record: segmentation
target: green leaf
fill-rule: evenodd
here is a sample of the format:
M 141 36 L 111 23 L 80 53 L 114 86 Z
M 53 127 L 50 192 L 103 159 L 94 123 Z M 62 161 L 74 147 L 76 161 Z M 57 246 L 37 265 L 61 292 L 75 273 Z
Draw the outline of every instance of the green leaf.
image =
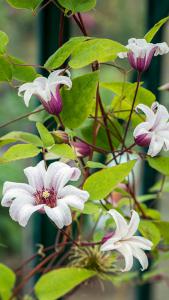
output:
M 6 51 L 6 47 L 9 41 L 9 39 L 6 33 L 2 31 L 0 31 L 0 54 L 4 54 Z
M 137 160 L 133 160 L 126 163 L 125 163 L 112 167 L 99 171 L 88 177 L 84 184 L 84 190 L 88 191 L 90 195 L 90 199 L 92 200 L 101 199 L 105 198 L 118 184 L 124 180 L 124 179 L 130 172 L 134 166 Z
M 160 242 L 161 238 L 160 232 L 158 228 L 152 221 L 146 220 L 141 220 L 139 226 L 139 231 L 143 236 L 144 237 L 150 240 L 153 244 L 153 248 L 155 248 L 159 242 Z
M 101 163 L 92 161 L 88 161 L 86 164 L 86 167 L 97 169 L 98 168 L 102 168 L 100 169 L 104 168 L 107 168 L 107 166 Z
M 42 142 L 39 137 L 33 134 L 26 132 L 18 131 L 15 131 L 11 132 L 1 137 L 0 138 L 0 142 L 3 141 L 7 140 L 7 144 L 9 139 L 9 142 L 13 142 L 20 141 L 28 143 L 30 143 L 36 146 L 40 146 L 41 147 L 43 145 Z
M 90 64 L 95 61 L 104 62 L 112 60 L 114 60 L 119 52 L 126 52 L 127 50 L 124 46 L 119 43 L 109 39 L 104 39 L 94 38 L 96 39 L 87 40 L 79 45 L 72 53 L 72 57 L 69 63 L 70 67 L 75 68 L 81 68 Z
M 29 158 L 37 156 L 40 152 L 40 148 L 39 150 L 36 146 L 29 144 L 20 144 L 10 147 L 0 158 L 0 163 L 5 163 L 17 160 Z
M 79 45 L 88 38 L 84 37 L 73 37 L 61 47 L 52 55 L 49 57 L 44 66 L 47 68 L 52 69 L 54 69 L 60 67 L 69 57 L 76 48 Z
M 48 130 L 42 123 L 38 122 L 37 121 L 36 126 L 42 141 L 44 145 L 44 147 L 49 147 L 53 145 L 54 143 L 55 145 L 55 143 L 54 139 L 52 135 Z
M 88 215 L 93 214 L 91 215 L 98 214 L 101 210 L 101 208 L 99 204 L 96 204 L 90 201 L 87 201 L 84 206 L 83 213 L 84 214 L 90 214 Z
M 39 300 L 55 300 L 66 294 L 81 283 L 90 278 L 96 275 L 96 272 L 90 270 L 78 268 L 68 267 L 70 268 L 64 268 L 52 271 L 42 276 L 36 284 L 35 287 L 35 293 Z
M 157 171 L 163 174 L 164 175 L 169 176 L 169 157 L 156 157 L 152 158 L 150 157 L 148 158 L 147 159 L 147 160 L 150 166 Z
M 11 66 L 7 59 L 5 57 L 1 56 L 0 57 L 0 81 L 4 82 L 6 81 L 10 81 L 12 78 L 12 71 Z
M 12 7 L 20 9 L 26 8 L 27 9 L 31 9 L 33 10 L 38 7 L 43 0 L 6 0 Z
M 85 12 L 90 10 L 96 6 L 96 0 L 77 0 L 79 1 L 75 0 L 58 0 L 58 3 L 65 8 L 72 11 L 73 13 L 80 12 Z
M 9 300 L 9 299 L 11 295 L 12 288 L 14 287 L 16 277 L 15 276 L 14 272 L 9 268 L 3 264 L 0 263 L 0 299 L 5 300 Z
M 11 65 L 12 71 L 12 77 L 15 79 L 26 82 L 30 81 L 30 82 L 34 80 L 37 76 L 37 74 L 34 68 L 30 66 L 21 66 L 25 64 L 25 62 L 13 56 L 8 56 L 8 61 Z
M 167 245 L 169 244 L 169 222 L 163 221 L 155 221 L 154 223 L 158 228 L 161 234 L 162 240 L 163 238 L 163 242 L 166 246 Z
M 163 25 L 169 20 L 169 16 L 167 17 L 166 17 L 162 19 L 153 26 L 144 37 L 145 38 L 147 42 L 151 42 L 151 41 L 155 35 L 159 30 L 162 26 Z
M 68 90 L 64 88 L 62 88 L 63 109 L 61 115 L 64 125 L 71 129 L 79 127 L 85 120 L 91 112 L 93 107 L 95 103 L 97 85 L 99 78 L 99 74 L 98 72 L 94 72 L 92 73 L 86 74 L 82 76 L 78 77 L 73 80 L 73 85 L 71 90 Z
M 54 154 L 60 157 L 62 157 L 74 160 L 75 158 L 76 160 L 76 156 L 74 151 L 73 148 L 66 144 L 56 144 L 58 145 L 54 145 L 49 151 L 49 152 Z

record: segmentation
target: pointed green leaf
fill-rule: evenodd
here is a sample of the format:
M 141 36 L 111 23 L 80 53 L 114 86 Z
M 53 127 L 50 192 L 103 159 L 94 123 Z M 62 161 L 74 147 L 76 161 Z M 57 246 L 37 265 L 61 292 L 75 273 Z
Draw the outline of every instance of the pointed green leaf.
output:
M 119 43 L 109 39 L 104 39 L 94 38 L 96 39 L 87 40 L 79 45 L 72 54 L 72 57 L 69 63 L 70 67 L 75 68 L 81 68 L 90 64 L 95 61 L 104 62 L 112 60 L 114 60 L 119 52 L 125 52 L 128 50 L 124 46 Z
M 75 0 L 58 0 L 58 3 L 65 8 L 72 11 L 73 13 L 78 12 L 85 12 L 90 10 L 96 6 L 96 0 L 77 0 L 79 1 Z
M 83 37 L 74 37 L 72 38 L 61 47 L 52 55 L 49 57 L 44 66 L 47 68 L 52 69 L 54 69 L 60 67 L 69 57 L 76 48 L 79 45 L 88 38 L 81 36 Z
M 169 222 L 163 221 L 155 221 L 154 223 L 158 228 L 161 234 L 162 240 L 163 238 L 163 242 L 166 246 L 167 245 L 169 244 Z
M 107 168 L 107 166 L 99 162 L 92 161 L 88 161 L 86 164 L 86 167 L 93 168 L 97 169 L 98 168 L 102 168 L 100 169 Z
M 31 9 L 33 10 L 40 5 L 40 2 L 41 4 L 43 0 L 6 0 L 12 7 L 20 9 L 24 8 L 27 9 Z
M 109 195 L 108 194 L 112 192 L 112 191 L 119 183 L 123 181 L 133 168 L 137 160 L 133 160 L 126 163 L 125 163 L 112 167 L 99 171 L 88 177 L 84 184 L 84 190 L 88 191 L 90 195 L 90 200 L 102 199 Z
M 14 287 L 16 277 L 13 271 L 5 265 L 0 263 L 0 299 L 3 300 L 9 300 L 9 299 L 11 295 L 12 288 Z
M 42 123 L 38 122 L 37 121 L 36 126 L 42 141 L 44 145 L 44 147 L 49 147 L 53 145 L 54 143 L 55 145 L 55 143 L 54 139 L 52 135 L 48 130 Z
M 1 142 L 8 140 L 6 141 L 12 142 L 21 141 L 26 143 L 30 143 L 36 146 L 41 146 L 43 145 L 42 142 L 39 137 L 33 134 L 26 132 L 18 131 L 14 131 L 12 132 L 11 132 L 1 137 L 0 138 L 0 142 L 3 141 Z
M 12 71 L 12 78 L 22 81 L 28 82 L 29 80 L 30 82 L 33 81 L 37 76 L 37 74 L 34 68 L 30 66 L 24 66 L 25 62 L 13 56 L 8 56 L 8 61 L 11 65 Z
M 96 275 L 96 272 L 90 270 L 78 268 L 68 267 L 70 268 L 64 268 L 52 271 L 42 276 L 36 284 L 35 287 L 35 293 L 39 300 L 55 300 L 66 294 L 81 283 L 90 278 Z
M 6 33 L 2 31 L 0 31 L 0 54 L 4 54 L 6 50 L 6 47 L 9 41 L 9 39 Z
M 150 166 L 157 171 L 163 174 L 164 175 L 169 176 L 169 157 L 148 157 L 147 160 Z
M 40 148 L 39 150 L 36 146 L 29 144 L 18 144 L 9 148 L 0 158 L 0 163 L 5 163 L 17 160 L 29 158 L 37 156 L 40 152 Z
M 12 78 L 12 69 L 10 64 L 7 59 L 8 58 L 6 58 L 2 56 L 0 56 L 0 81 L 4 82 L 6 81 L 10 81 Z
M 141 220 L 139 226 L 139 231 L 143 236 L 144 237 L 150 240 L 153 244 L 153 248 L 155 248 L 159 242 L 160 242 L 161 238 L 160 232 L 158 228 L 152 221 L 146 220 Z
M 162 26 L 163 25 L 169 20 L 169 16 L 167 17 L 166 17 L 162 19 L 153 26 L 144 37 L 145 38 L 147 42 L 151 42 L 156 33 L 157 33 Z
M 94 72 L 75 78 L 73 81 L 72 89 L 68 90 L 65 88 L 62 89 L 63 109 L 61 115 L 64 125 L 71 129 L 79 127 L 85 120 L 91 112 L 93 107 L 95 103 L 97 85 L 99 78 L 99 74 L 98 72 Z
M 74 152 L 73 148 L 66 144 L 57 144 L 53 146 L 49 151 L 49 152 L 54 154 L 60 157 L 71 159 L 73 160 L 76 159 L 76 156 Z

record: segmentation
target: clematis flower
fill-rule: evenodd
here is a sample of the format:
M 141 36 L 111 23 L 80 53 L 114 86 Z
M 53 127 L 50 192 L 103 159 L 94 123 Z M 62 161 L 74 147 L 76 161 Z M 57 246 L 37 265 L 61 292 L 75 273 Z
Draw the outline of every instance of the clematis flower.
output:
M 151 109 L 147 106 L 143 104 L 139 104 L 136 108 L 136 111 L 140 110 L 143 111 L 146 116 L 146 120 L 137 126 L 134 131 L 133 134 L 136 144 L 137 144 L 144 147 L 149 146 L 148 152 L 148 156 L 149 155 L 153 157 L 157 155 L 162 149 L 162 147 L 165 151 L 169 151 L 169 114 L 165 106 L 158 104 L 160 103 L 154 102 L 151 107 Z
M 124 257 L 125 261 L 125 268 L 120 271 L 130 271 L 133 265 L 133 257 L 135 257 L 140 263 L 142 267 L 142 271 L 148 268 L 148 260 L 146 255 L 143 250 L 151 250 L 152 246 L 152 242 L 140 236 L 134 236 L 134 234 L 137 230 L 139 225 L 140 219 L 138 213 L 135 211 L 132 212 L 132 216 L 129 225 L 126 221 L 122 215 L 113 209 L 109 210 L 109 214 L 113 217 L 116 224 L 116 228 L 115 233 L 110 234 L 104 240 L 100 250 L 103 251 L 117 250 Z
M 61 69 L 51 73 L 48 78 L 43 77 L 39 77 L 34 80 L 33 82 L 25 83 L 19 87 L 18 94 L 19 96 L 23 96 L 25 104 L 28 108 L 32 95 L 35 95 L 40 101 L 44 107 L 46 111 L 50 113 L 50 114 L 57 115 L 62 111 L 62 105 L 63 107 L 62 99 L 60 93 L 60 85 L 65 85 L 70 89 L 72 86 L 72 82 L 70 78 L 70 72 L 67 70 L 66 72 L 68 76 L 64 76 L 60 74 L 64 72 L 64 71 L 65 70 Z
M 13 220 L 18 222 L 22 226 L 26 226 L 29 219 L 34 212 L 38 211 L 46 214 L 56 225 L 60 229 L 71 224 L 72 223 L 72 219 L 70 207 L 76 208 L 80 210 L 84 209 L 84 203 L 88 200 L 89 196 L 88 192 L 79 189 L 71 185 L 67 184 L 70 181 L 77 181 L 81 175 L 81 171 L 77 168 L 68 166 L 67 164 L 60 162 L 55 162 L 50 165 L 46 171 L 44 161 L 42 161 L 34 167 L 29 167 L 23 170 L 30 184 L 10 182 L 5 182 L 3 190 L 2 206 L 10 207 L 9 210 L 10 215 Z
M 148 43 L 145 39 L 141 39 L 131 38 L 128 41 L 128 45 L 125 46 L 130 50 L 127 52 L 122 52 L 118 53 L 119 58 L 124 58 L 128 57 L 129 62 L 132 68 L 136 69 L 137 71 L 142 72 L 147 70 L 150 64 L 153 57 L 154 56 L 161 55 L 165 54 L 169 52 L 169 48 L 166 42 L 154 44 L 152 43 Z

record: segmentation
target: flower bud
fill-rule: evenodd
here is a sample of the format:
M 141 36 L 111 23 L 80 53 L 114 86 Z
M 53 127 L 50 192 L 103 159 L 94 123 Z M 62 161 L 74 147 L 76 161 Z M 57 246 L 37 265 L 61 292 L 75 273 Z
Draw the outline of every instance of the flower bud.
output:
M 146 134 L 141 134 L 136 136 L 135 139 L 136 144 L 142 147 L 148 147 L 150 144 L 151 140 L 151 136 L 149 134 L 145 133 Z
M 74 149 L 76 153 L 77 157 L 85 157 L 90 155 L 91 151 L 91 149 L 89 145 L 83 142 L 79 141 L 80 142 L 72 142 L 70 143 L 71 145 Z
M 52 136 L 53 136 L 56 143 L 61 144 L 63 143 L 68 144 L 69 142 L 68 134 L 65 132 L 61 130 L 57 130 L 52 132 Z

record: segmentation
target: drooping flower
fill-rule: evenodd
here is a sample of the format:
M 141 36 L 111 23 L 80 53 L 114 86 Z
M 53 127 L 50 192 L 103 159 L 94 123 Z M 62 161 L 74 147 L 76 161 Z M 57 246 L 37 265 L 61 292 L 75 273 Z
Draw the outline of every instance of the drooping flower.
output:
M 138 213 L 135 211 L 132 212 L 132 216 L 129 224 L 128 225 L 126 221 L 122 215 L 115 210 L 113 209 L 109 211 L 109 214 L 113 217 L 116 224 L 116 228 L 115 233 L 113 233 L 107 237 L 107 241 L 103 240 L 103 243 L 101 247 L 101 251 L 105 251 L 116 250 L 123 256 L 124 256 L 125 262 L 125 268 L 120 271 L 130 271 L 133 265 L 133 257 L 135 257 L 140 263 L 142 267 L 142 271 L 148 268 L 148 260 L 146 255 L 144 251 L 142 250 L 151 250 L 152 246 L 153 245 L 151 241 L 140 236 L 136 236 L 134 235 L 138 228 L 140 220 Z
M 133 68 L 140 72 L 143 72 L 147 70 L 150 64 L 153 57 L 154 56 L 161 55 L 165 54 L 169 52 L 169 48 L 166 42 L 154 44 L 152 43 L 148 43 L 145 39 L 141 39 L 131 38 L 128 41 L 128 45 L 125 46 L 130 50 L 127 52 L 122 52 L 118 53 L 119 58 L 124 58 L 128 57 L 129 62 L 132 68 Z
M 72 219 L 70 207 L 76 208 L 80 210 L 84 209 L 84 203 L 88 200 L 89 196 L 88 192 L 79 189 L 71 185 L 67 184 L 70 181 L 77 181 L 81 175 L 81 171 L 77 168 L 73 167 L 61 162 L 55 162 L 50 165 L 46 171 L 44 161 L 42 161 L 34 167 L 29 167 L 23 170 L 30 184 L 10 182 L 5 182 L 3 190 L 2 206 L 10 207 L 9 212 L 12 219 L 16 221 L 22 226 L 26 226 L 29 219 L 34 212 L 38 211 L 44 213 L 55 223 L 58 228 L 62 228 L 71 224 L 72 223 Z
M 136 111 L 140 110 L 143 111 L 146 116 L 146 118 L 145 122 L 140 123 L 135 129 L 133 133 L 133 135 L 135 139 L 136 144 L 137 144 L 144 147 L 149 146 L 148 152 L 148 156 L 149 155 L 153 157 L 157 155 L 162 149 L 162 147 L 165 151 L 169 151 L 169 114 L 165 106 L 158 104 L 160 103 L 154 102 L 150 108 L 144 104 L 140 104 L 136 107 Z
M 72 82 L 70 78 L 70 74 L 69 70 L 65 71 L 68 76 L 65 76 L 61 75 L 64 71 L 65 70 L 61 69 L 51 73 L 48 77 L 49 78 L 43 77 L 37 77 L 33 82 L 25 83 L 19 87 L 18 94 L 19 96 L 23 96 L 25 104 L 28 108 L 32 95 L 35 95 L 40 101 L 46 110 L 46 111 L 50 113 L 50 114 L 57 115 L 62 111 L 62 105 L 63 107 L 62 99 L 60 93 L 60 85 L 65 85 L 70 89 L 72 86 Z
M 70 144 L 73 148 L 78 158 L 79 157 L 85 157 L 90 155 L 91 151 L 91 147 L 87 144 L 84 142 L 80 141 L 76 142 L 72 141 Z

